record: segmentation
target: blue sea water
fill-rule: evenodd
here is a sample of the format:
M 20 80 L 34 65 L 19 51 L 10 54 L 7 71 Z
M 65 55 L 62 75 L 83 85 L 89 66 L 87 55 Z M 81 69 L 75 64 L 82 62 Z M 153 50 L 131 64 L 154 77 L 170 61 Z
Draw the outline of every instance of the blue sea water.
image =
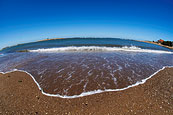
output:
M 58 95 L 63 96 L 69 96 L 80 95 L 84 93 L 91 92 L 98 90 L 107 91 L 107 90 L 122 89 L 141 81 L 141 80 L 145 79 L 157 71 L 165 66 L 173 66 L 173 54 L 172 50 L 164 47 L 152 44 L 131 40 L 122 39 L 114 38 L 70 38 L 68 39 L 62 39 L 43 41 L 36 42 L 23 44 L 10 47 L 4 49 L 0 51 L 0 71 L 5 72 L 10 71 L 16 69 L 26 71 L 30 73 L 38 83 L 45 93 Z
M 173 51 L 167 48 L 152 44 L 141 42 L 133 40 L 129 40 L 116 38 L 68 38 L 66 39 L 61 39 L 51 40 L 36 42 L 29 43 L 13 46 L 5 49 L 1 51 L 0 52 L 3 53 L 10 53 L 22 50 L 30 50 L 34 49 L 49 48 L 56 48 L 60 47 L 75 46 L 79 47 L 82 46 L 99 46 L 116 47 L 121 47 L 126 46 L 130 47 L 131 46 L 135 46 L 144 49 L 162 50 L 169 51 Z

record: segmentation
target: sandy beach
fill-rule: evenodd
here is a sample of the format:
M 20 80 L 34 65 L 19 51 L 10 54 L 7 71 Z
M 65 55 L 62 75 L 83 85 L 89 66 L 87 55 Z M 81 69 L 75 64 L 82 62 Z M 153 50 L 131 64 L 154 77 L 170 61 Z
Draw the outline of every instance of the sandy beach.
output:
M 145 83 L 129 89 L 123 91 L 115 92 L 108 92 L 87 96 L 79 98 L 71 99 L 64 99 L 56 97 L 51 97 L 43 95 L 31 77 L 27 74 L 23 72 L 13 72 L 5 74 L 0 74 L 0 114 L 6 115 L 7 114 L 38 114 L 42 115 L 47 114 L 65 114 L 72 115 L 91 114 L 95 114 L 102 115 L 100 114 L 119 115 L 135 115 L 133 114 L 142 115 L 169 115 L 173 114 L 173 68 L 166 68 L 155 75 Z

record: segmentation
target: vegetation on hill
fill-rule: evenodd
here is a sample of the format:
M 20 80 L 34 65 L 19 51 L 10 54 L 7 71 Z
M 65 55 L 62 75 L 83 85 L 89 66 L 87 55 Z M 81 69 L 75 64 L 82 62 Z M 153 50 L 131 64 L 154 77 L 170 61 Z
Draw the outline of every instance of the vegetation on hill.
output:
M 160 44 L 170 46 L 172 47 L 173 46 L 173 42 L 169 41 L 164 41 Z

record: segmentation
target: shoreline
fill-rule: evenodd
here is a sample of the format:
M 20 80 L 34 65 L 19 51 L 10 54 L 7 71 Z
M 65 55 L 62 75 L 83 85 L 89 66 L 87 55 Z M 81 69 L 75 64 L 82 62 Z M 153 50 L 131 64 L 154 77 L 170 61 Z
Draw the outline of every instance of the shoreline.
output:
M 17 46 L 26 44 L 30 43 L 34 43 L 39 42 L 52 40 L 65 39 L 72 39 L 70 38 L 51 38 L 49 39 L 41 39 L 43 40 L 34 41 L 26 43 L 22 43 L 10 46 L 7 46 L 0 49 L 0 51 L 1 51 L 8 48 Z M 150 41 L 146 41 L 138 40 L 128 39 L 124 39 L 126 40 L 131 40 L 141 42 L 149 43 L 161 46 L 169 49 L 173 49 L 173 47 L 168 46 L 160 44 L 161 43 L 157 43 Z M 114 38 L 117 39 L 122 39 L 124 38 Z M 74 38 L 75 38 L 75 37 L 74 36 Z M 78 38 L 78 37 L 77 36 L 77 38 Z
M 172 98 L 173 91 L 170 89 L 173 89 L 173 68 L 172 67 L 168 68 L 165 68 L 157 73 L 143 84 L 121 91 L 113 92 L 106 92 L 77 98 L 69 99 L 66 98 L 64 99 L 57 97 L 53 97 L 47 96 L 42 94 L 33 80 L 27 73 L 17 71 L 9 73 L 4 74 L 0 74 L 0 104 L 0 114 L 59 114 L 116 114 L 159 114 L 159 115 L 163 114 L 168 115 L 173 113 L 173 105 Z
M 150 41 L 142 41 L 138 40 L 136 41 L 143 42 L 153 44 L 161 46 L 169 49 L 173 49 L 173 47 L 168 46 L 160 44 L 161 43 L 158 43 Z
M 145 79 L 143 79 L 139 82 L 137 82 L 134 84 L 128 86 L 124 88 L 118 89 L 113 89 L 99 90 L 101 89 L 87 92 L 84 92 L 79 95 L 69 96 L 64 95 L 64 96 L 57 94 L 51 94 L 44 92 L 42 88 L 40 87 L 39 83 L 35 80 L 34 76 L 29 73 L 29 72 L 21 70 L 14 69 L 13 71 L 1 72 L 0 73 L 1 74 L 8 74 L 14 72 L 23 72 L 30 76 L 37 86 L 39 90 L 40 90 L 42 94 L 47 96 L 54 97 L 62 98 L 67 99 L 79 98 L 92 95 L 98 94 L 106 92 L 116 92 L 126 90 L 130 88 L 132 88 L 142 84 L 145 84 L 146 81 L 150 79 L 155 75 L 166 68 L 173 68 L 173 66 L 164 66 L 164 67 L 155 72 L 151 75 Z

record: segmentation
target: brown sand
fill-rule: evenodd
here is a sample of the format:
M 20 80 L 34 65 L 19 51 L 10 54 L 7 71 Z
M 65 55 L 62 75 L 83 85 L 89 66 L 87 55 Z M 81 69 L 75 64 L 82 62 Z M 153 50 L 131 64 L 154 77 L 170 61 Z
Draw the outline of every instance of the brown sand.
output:
M 67 114 L 71 115 L 96 114 L 101 115 L 105 114 L 110 115 L 135 115 L 133 114 L 142 115 L 173 115 L 173 68 L 166 68 L 148 80 L 145 84 L 134 87 L 123 91 L 115 92 L 107 92 L 79 98 L 71 99 L 64 99 L 56 97 L 52 97 L 46 96 L 41 93 L 36 85 L 30 76 L 23 72 L 14 72 L 6 74 L 0 74 L 0 114 L 11 114 L 9 115 L 18 114 L 38 114 L 42 115 L 47 114 Z

